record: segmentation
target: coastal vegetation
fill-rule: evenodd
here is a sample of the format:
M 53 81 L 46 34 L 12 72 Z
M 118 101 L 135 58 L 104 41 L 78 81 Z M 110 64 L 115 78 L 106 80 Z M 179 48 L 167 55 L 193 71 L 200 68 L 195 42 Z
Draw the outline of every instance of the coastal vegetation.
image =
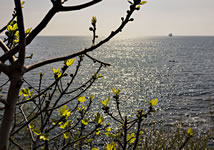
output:
M 88 94 L 87 91 L 97 80 L 101 80 L 104 76 L 99 72 L 105 67 L 111 66 L 110 64 L 102 61 L 90 55 L 90 53 L 100 47 L 121 32 L 128 23 L 134 21 L 132 14 L 136 11 L 140 10 L 142 6 L 146 4 L 146 1 L 136 0 L 128 1 L 130 5 L 124 17 L 121 17 L 121 23 L 118 28 L 110 32 L 109 36 L 97 42 L 98 35 L 96 34 L 98 19 L 93 15 L 90 22 L 89 32 L 92 32 L 92 41 L 90 47 L 68 55 L 59 57 L 49 58 L 26 66 L 26 59 L 32 60 L 33 55 L 29 56 L 26 55 L 26 46 L 30 44 L 47 25 L 56 14 L 65 11 L 75 11 L 93 6 L 102 0 L 94 0 L 75 6 L 63 6 L 66 1 L 56 0 L 51 0 L 52 7 L 40 23 L 34 28 L 25 28 L 22 10 L 25 2 L 18 0 L 14 0 L 15 8 L 11 20 L 0 31 L 0 33 L 5 32 L 5 39 L 0 41 L 0 46 L 4 52 L 0 58 L 0 75 L 5 77 L 5 82 L 0 85 L 1 96 L 0 97 L 1 105 L 0 150 L 15 149 L 46 149 L 89 149 L 93 150 L 104 149 L 108 150 L 123 149 L 123 150 L 134 149 L 206 149 L 213 131 L 203 134 L 199 134 L 191 128 L 186 128 L 180 123 L 169 131 L 156 125 L 155 120 L 146 125 L 144 123 L 156 110 L 158 103 L 158 98 L 148 100 L 147 106 L 136 110 L 135 116 L 130 116 L 126 113 L 121 113 L 121 91 L 112 87 L 112 91 L 111 95 L 102 100 L 97 96 L 92 93 Z M 39 79 L 37 86 L 33 85 L 25 79 L 24 75 L 34 70 L 54 63 L 52 70 L 53 82 L 48 85 L 43 85 L 43 79 L 46 74 L 45 72 L 38 72 Z M 79 77 L 79 73 L 84 66 L 85 58 L 89 59 L 92 64 L 96 64 L 94 71 L 86 81 L 79 85 L 74 84 Z M 93 111 L 93 105 L 100 105 L 100 111 Z M 108 105 L 111 101 L 115 107 Z M 60 61 L 60 65 L 55 63 Z

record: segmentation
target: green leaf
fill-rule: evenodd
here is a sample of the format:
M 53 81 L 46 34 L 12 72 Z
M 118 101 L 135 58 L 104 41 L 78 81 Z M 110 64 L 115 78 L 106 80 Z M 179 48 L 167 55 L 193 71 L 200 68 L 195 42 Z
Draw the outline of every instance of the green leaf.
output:
M 119 95 L 120 91 L 119 89 L 115 90 L 117 89 L 112 88 L 112 90 L 115 95 Z
M 49 134 L 47 133 L 40 135 L 40 139 L 45 141 L 49 141 Z
M 33 91 L 32 92 L 28 89 L 22 88 L 20 92 L 19 91 L 19 96 L 24 95 L 22 96 L 26 97 L 29 96 L 27 97 L 32 97 Z
M 25 4 L 25 1 L 21 1 L 21 6 L 23 9 L 23 5 Z
M 61 125 L 60 124 L 59 128 L 64 129 L 65 129 L 71 126 L 70 121 L 71 123 L 71 120 L 67 120 L 64 124 L 62 122 Z
M 116 137 L 116 135 L 108 132 L 105 132 L 104 134 L 109 137 L 114 138 Z
M 81 101 L 81 103 L 86 101 L 86 98 L 83 96 L 81 96 L 77 98 L 80 103 Z
M 28 28 L 25 32 L 25 34 L 30 34 L 32 29 L 33 28 Z
M 14 43 L 19 43 L 19 39 L 14 39 Z
M 192 136 L 194 133 L 192 129 L 193 128 L 188 128 L 187 133 L 188 135 Z
M 141 0 L 140 5 L 144 5 L 148 2 L 146 1 L 142 1 Z
M 86 110 L 86 106 L 81 105 L 80 107 L 77 107 L 77 110 L 81 111 Z
M 82 124 L 86 126 L 87 124 L 88 126 L 88 119 L 84 119 L 80 122 L 82 122 Z
M 35 127 L 33 124 L 29 124 L 29 128 L 32 129 Z
M 94 25 L 96 24 L 97 20 L 97 19 L 94 15 L 91 20 L 91 24 Z
M 106 132 L 110 132 L 111 130 L 111 128 L 106 128 L 105 130 Z
M 65 113 L 67 109 L 67 105 L 63 105 L 65 106 L 59 108 L 59 114 L 61 115 L 65 114 Z
M 99 73 L 97 78 L 103 78 L 103 76 Z
M 110 95 L 108 98 L 103 101 L 102 100 L 100 101 L 105 108 L 110 100 Z
M 66 61 L 65 59 L 65 64 L 66 66 L 70 66 L 74 63 L 75 59 L 67 59 Z
M 39 135 L 41 135 L 41 133 L 40 129 L 34 129 L 32 130 L 34 134 Z
M 140 10 L 140 5 L 137 5 L 136 8 L 136 10 Z M 133 19 L 130 21 L 135 21 Z
M 96 135 L 100 135 L 100 130 L 98 128 L 95 133 Z
M 95 97 L 92 93 L 90 96 L 90 100 L 93 100 Z
M 64 133 L 63 134 L 64 138 L 67 139 L 71 137 L 71 136 L 70 132 L 66 132 Z
M 71 114 L 71 113 L 67 107 L 67 105 L 63 105 L 65 106 L 59 108 L 59 113 L 62 117 L 63 116 L 69 117 Z
M 153 99 L 149 101 L 149 104 L 152 106 L 156 106 L 158 102 L 158 101 L 157 97 L 156 99 Z
M 17 38 L 19 38 L 19 31 L 16 31 L 17 32 L 13 35 Z
M 134 142 L 136 139 L 135 134 L 133 133 L 127 135 L 127 140 L 129 143 L 130 144 L 134 143 Z
M 13 22 L 13 24 L 8 25 L 7 28 L 8 31 L 11 32 L 18 30 L 18 24 Z
M 103 115 L 100 115 L 100 113 L 97 113 L 95 117 L 95 122 L 99 124 L 102 124 L 104 119 Z
M 90 138 L 91 139 L 88 139 L 87 143 L 91 143 L 94 139 Z
M 59 68 L 55 69 L 53 66 L 52 70 L 55 76 L 56 75 L 58 78 L 61 77 L 62 74 Z
M 112 144 L 107 144 L 105 148 L 105 150 L 116 150 L 116 146 L 115 142 L 112 142 Z
M 51 121 L 53 125 L 56 125 L 58 122 L 58 120 L 54 118 L 51 118 Z

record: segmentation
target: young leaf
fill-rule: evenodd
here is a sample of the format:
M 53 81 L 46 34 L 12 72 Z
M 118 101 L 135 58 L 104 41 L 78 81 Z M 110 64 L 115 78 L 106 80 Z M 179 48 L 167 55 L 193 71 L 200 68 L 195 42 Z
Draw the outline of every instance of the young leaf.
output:
M 106 132 L 110 132 L 111 130 L 111 128 L 106 128 L 105 130 Z
M 25 32 L 25 34 L 30 34 L 32 29 L 33 28 L 28 28 Z
M 61 77 L 62 73 L 61 73 L 59 68 L 55 69 L 53 66 L 52 70 L 55 76 L 56 75 L 58 78 Z
M 120 91 L 119 89 L 115 90 L 116 89 L 112 88 L 113 93 L 116 95 L 117 95 L 121 92 Z
M 193 128 L 188 128 L 187 133 L 188 135 L 192 136 L 194 133 L 192 129 Z
M 110 100 L 110 95 L 108 98 L 103 101 L 102 100 L 100 101 L 103 105 L 105 108 Z
M 144 5 L 148 2 L 146 1 L 142 1 L 141 0 L 140 5 Z
M 59 108 L 59 114 L 62 116 L 66 116 L 67 119 L 71 114 L 71 113 L 67 107 L 67 105 L 63 105 L 65 106 Z
M 127 140 L 129 143 L 130 144 L 134 143 L 134 142 L 136 139 L 135 134 L 133 133 L 127 135 Z
M 77 98 L 80 103 L 81 101 L 81 103 L 86 101 L 86 98 L 83 96 L 81 96 Z
M 71 136 L 70 132 L 66 132 L 64 133 L 63 134 L 64 138 L 67 139 L 71 137 Z
M 100 135 L 100 130 L 98 128 L 95 133 L 96 135 Z
M 107 144 L 105 148 L 105 150 L 116 150 L 116 146 L 115 142 L 112 142 L 112 144 Z
M 21 5 L 22 9 L 24 4 L 25 2 L 26 1 L 21 1 Z
M 153 99 L 149 101 L 149 104 L 152 106 L 156 106 L 158 102 L 158 101 L 157 97 L 156 99 Z
M 66 61 L 65 59 L 65 64 L 66 66 L 70 66 L 74 63 L 75 59 L 67 59 Z
M 103 78 L 103 76 L 99 73 L 97 78 Z
M 103 133 L 108 137 L 115 138 L 116 136 L 117 135 L 107 132 Z
M 93 100 L 95 96 L 92 94 L 90 96 L 90 100 Z
M 97 19 L 94 15 L 91 20 L 91 24 L 94 25 L 96 24 L 97 20 Z
M 94 139 L 90 138 L 91 139 L 88 139 L 87 143 L 91 143 Z
M 35 133 L 37 135 L 41 135 L 41 133 L 40 129 L 34 129 L 32 130 L 34 134 Z
M 40 139 L 45 141 L 49 141 L 49 134 L 47 133 L 40 135 Z
M 88 126 L 88 120 L 86 119 L 84 119 L 80 122 L 82 122 L 82 124 L 86 126 L 87 124 Z
M 105 118 L 101 115 L 99 114 L 101 113 L 97 113 L 95 117 L 95 122 L 99 124 L 102 124 L 104 119 Z
M 71 120 L 67 120 L 65 123 L 60 125 L 59 128 L 64 129 L 65 129 L 71 126 L 70 121 L 71 123 Z

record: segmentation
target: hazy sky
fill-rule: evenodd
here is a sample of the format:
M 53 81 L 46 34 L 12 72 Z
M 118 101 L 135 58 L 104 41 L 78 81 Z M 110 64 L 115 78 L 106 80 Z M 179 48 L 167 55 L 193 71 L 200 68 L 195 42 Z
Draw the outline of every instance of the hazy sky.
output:
M 168 33 L 172 33 L 175 35 L 214 35 L 214 0 L 148 0 L 148 3 L 142 7 L 140 11 L 136 11 L 133 17 L 134 17 L 135 21 L 130 23 L 125 29 L 121 35 L 122 36 L 132 36 L 140 37 L 138 36 L 168 35 Z M 128 5 L 127 0 L 103 0 L 103 2 L 83 10 L 72 12 L 66 12 L 58 13 L 48 25 L 47 28 L 39 35 L 91 35 L 88 29 L 90 25 L 91 16 L 96 16 L 98 20 L 97 27 L 98 35 L 107 35 L 120 24 L 122 16 L 125 16 Z M 51 7 L 51 3 L 50 0 L 25 0 L 24 13 L 26 27 L 35 27 L 38 23 Z M 14 4 L 13 0 L 1 0 L 0 11 L 0 27 L 6 24 L 11 17 L 11 13 L 13 10 Z M 85 0 L 68 0 L 67 5 L 81 4 L 88 1 Z

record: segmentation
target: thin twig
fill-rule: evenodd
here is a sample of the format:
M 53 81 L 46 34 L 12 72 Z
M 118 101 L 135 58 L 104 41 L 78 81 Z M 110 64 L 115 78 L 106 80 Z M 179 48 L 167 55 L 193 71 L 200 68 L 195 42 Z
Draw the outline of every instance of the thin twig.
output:
M 29 133 L 30 133 L 32 141 L 35 142 L 35 139 L 33 133 L 29 124 L 28 125 Z M 19 107 L 24 118 L 27 123 L 28 121 L 28 120 L 25 114 L 23 109 L 23 105 L 22 105 Z

